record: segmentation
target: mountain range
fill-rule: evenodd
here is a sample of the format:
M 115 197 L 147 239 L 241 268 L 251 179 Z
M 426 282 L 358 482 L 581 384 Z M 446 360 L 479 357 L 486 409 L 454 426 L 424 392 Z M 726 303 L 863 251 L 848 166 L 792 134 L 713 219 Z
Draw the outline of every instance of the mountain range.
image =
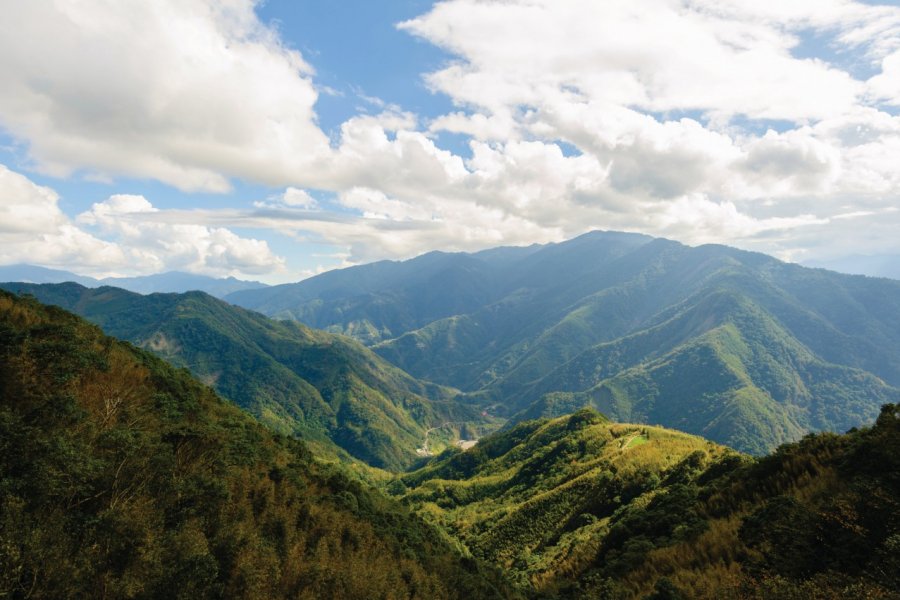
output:
M 900 400 L 900 281 L 846 275 L 784 263 L 768 256 L 717 245 L 690 247 L 665 239 L 615 232 L 592 232 L 564 243 L 453 254 L 434 252 L 405 262 L 388 261 L 333 271 L 297 283 L 229 294 L 225 300 L 273 316 L 356 337 L 383 357 L 414 376 L 462 390 L 493 414 L 516 420 L 565 414 L 590 405 L 616 420 L 661 424 L 705 437 L 741 450 L 760 454 L 815 429 L 841 431 L 873 420 L 881 404 Z
M 427 430 L 445 424 L 444 437 L 461 431 L 473 437 L 489 423 L 474 406 L 454 401 L 455 390 L 416 380 L 350 338 L 313 330 L 297 322 L 272 320 L 256 313 L 230 305 L 202 292 L 143 295 L 111 287 L 87 288 L 77 284 L 15 284 L 0 284 L 0 288 L 35 297 L 42 302 L 66 308 L 101 326 L 104 332 L 156 353 L 176 366 L 188 368 L 198 378 L 278 432 L 299 436 L 315 445 L 325 444 L 332 455 L 338 448 L 372 466 L 394 469 L 407 467 L 419 458 L 416 452 L 428 438 L 432 450 L 441 450 L 440 436 L 426 434 Z
M 883 404 L 871 427 L 809 435 L 758 459 L 692 435 L 640 423 L 616 423 L 589 407 L 561 417 L 519 420 L 464 451 L 452 446 L 407 472 L 370 478 L 377 490 L 328 454 L 338 448 L 322 442 L 311 453 L 307 441 L 271 431 L 191 377 L 146 351 L 103 335 L 100 329 L 58 307 L 0 291 L 0 595 L 12 597 L 82 597 L 102 592 L 111 597 L 522 598 L 896 598 L 900 587 L 898 553 L 900 534 L 900 404 Z M 19 287 L 74 306 L 108 327 L 131 332 L 174 362 L 197 358 L 190 368 L 246 353 L 245 383 L 251 386 L 261 355 L 288 357 L 306 347 L 301 365 L 339 386 L 366 375 L 357 363 L 385 364 L 358 343 L 238 309 L 200 293 L 139 295 L 112 288 L 89 289 L 73 284 Z M 359 394 L 358 412 L 374 404 L 358 387 L 340 398 L 347 405 Z M 182 340 L 192 350 L 172 351 Z M 241 364 L 225 361 L 225 369 L 241 369 Z M 321 346 L 344 348 L 337 356 Z
M 0 282 L 54 283 L 75 282 L 87 287 L 113 286 L 143 294 L 158 292 L 172 292 L 203 291 L 218 298 L 242 290 L 264 288 L 266 284 L 254 281 L 239 280 L 233 277 L 223 278 L 214 278 L 206 276 L 176 271 L 137 277 L 111 277 L 100 279 L 79 275 L 63 270 L 50 269 L 31 265 L 21 264 L 17 265 L 0 266 Z

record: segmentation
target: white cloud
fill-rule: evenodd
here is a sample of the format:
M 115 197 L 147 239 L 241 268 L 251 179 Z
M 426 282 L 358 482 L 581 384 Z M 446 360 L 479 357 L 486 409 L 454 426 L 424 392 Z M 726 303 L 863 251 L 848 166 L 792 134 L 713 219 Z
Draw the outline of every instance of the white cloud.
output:
M 165 223 L 154 220 L 158 210 L 142 196 L 114 195 L 105 201 L 96 203 L 73 222 L 58 207 L 59 196 L 53 190 L 38 185 L 0 164 L 0 264 L 28 263 L 74 270 L 80 273 L 98 275 L 139 275 L 171 270 L 181 270 L 215 276 L 268 274 L 284 270 L 284 259 L 274 255 L 265 241 L 241 237 L 226 228 L 209 227 L 188 222 Z
M 318 208 L 318 203 L 309 193 L 304 190 L 292 187 L 288 187 L 282 197 L 282 202 L 288 206 L 311 210 Z
M 900 106 L 900 49 L 884 58 L 881 64 L 882 72 L 868 80 L 868 88 L 870 93 L 876 100 L 880 100 L 895 106 Z
M 42 172 L 60 176 L 80 169 L 102 176 L 122 175 L 154 178 L 187 190 L 226 191 L 232 176 L 277 183 L 291 181 L 290 172 L 310 165 L 328 153 L 328 140 L 315 124 L 313 106 L 318 96 L 311 81 L 312 69 L 297 52 L 287 49 L 273 32 L 257 21 L 252 0 L 171 0 L 137 1 L 32 0 L 5 4 L 0 27 L 0 122 L 12 134 L 28 142 L 30 156 Z
M 58 207 L 59 196 L 51 189 L 36 185 L 25 177 L 10 170 L 0 164 L 0 234 L 32 234 L 55 230 L 67 223 L 67 218 Z
M 432 121 L 430 131 L 465 133 L 476 139 L 464 186 L 478 204 L 565 234 L 595 227 L 637 229 L 694 243 L 710 241 L 755 245 L 763 238 L 790 237 L 792 228 L 823 229 L 846 210 L 848 194 L 862 195 L 876 215 L 897 202 L 900 191 L 895 165 L 900 155 L 897 119 L 870 102 L 894 98 L 893 53 L 900 45 L 900 9 L 844 0 L 756 2 L 697 0 L 586 3 L 573 0 L 449 0 L 399 27 L 446 49 L 458 59 L 425 78 L 434 90 L 449 95 L 461 109 Z M 866 81 L 856 79 L 848 66 L 856 61 L 883 68 L 883 74 Z M 555 143 L 558 139 L 575 146 L 581 155 L 564 157 Z M 808 43 L 819 44 L 821 58 L 799 57 Z M 457 188 L 443 196 L 457 197 Z
M 780 134 L 770 130 L 762 137 L 748 141 L 744 147 L 745 155 L 735 163 L 748 185 L 742 195 L 765 196 L 777 196 L 806 195 L 815 193 L 828 194 L 841 175 L 841 156 L 837 148 L 818 138 L 807 127 Z
M 158 211 L 145 197 L 132 195 L 114 195 L 105 201 L 96 204 L 76 218 L 78 223 L 96 229 L 104 237 L 129 250 L 131 263 L 130 267 L 142 272 L 157 272 L 165 270 L 178 270 L 219 276 L 239 274 L 252 275 L 264 274 L 284 269 L 284 260 L 274 255 L 265 241 L 240 237 L 228 229 L 189 223 L 168 223 L 156 221 L 153 217 Z
M 59 197 L 53 190 L 35 184 L 25 177 L 0 164 L 0 264 L 31 263 L 54 267 L 64 267 L 74 264 L 88 264 L 101 267 L 107 264 L 122 264 L 125 260 L 125 253 L 117 246 L 99 239 L 74 226 L 58 206 Z
M 796 254 L 819 233 L 856 233 L 900 200 L 900 120 L 886 108 L 900 103 L 900 8 L 845 0 L 664 0 L 585 2 L 578 0 L 448 0 L 399 28 L 445 49 L 453 58 L 425 79 L 432 89 L 454 101 L 453 111 L 427 119 L 372 99 L 381 114 L 352 116 L 330 141 L 316 125 L 314 69 L 257 19 L 252 0 L 160 0 L 155 2 L 84 0 L 13 2 L 0 26 L 0 123 L 27 145 L 38 169 L 58 176 L 70 173 L 114 181 L 120 175 L 154 178 L 185 189 L 223 191 L 235 177 L 285 188 L 283 194 L 255 203 L 255 210 L 158 211 L 143 197 L 113 196 L 79 217 L 78 223 L 143 269 L 172 268 L 255 273 L 281 264 L 264 242 L 241 238 L 226 228 L 254 227 L 323 240 L 339 247 L 349 261 L 407 257 L 429 249 L 470 250 L 498 244 L 554 241 L 593 228 L 639 230 L 692 243 L 718 241 Z M 468 135 L 470 155 L 463 157 L 440 146 L 441 132 Z M 61 216 L 60 226 L 89 235 Z M 326 192 L 319 203 L 309 189 Z
M 539 106 L 569 90 L 589 101 L 639 107 L 648 111 L 698 110 L 756 118 L 785 119 L 821 118 L 838 113 L 852 106 L 862 87 L 847 74 L 820 61 L 795 59 L 789 52 L 798 40 L 781 29 L 709 10 L 710 6 L 671 0 L 651 0 L 638 3 L 622 0 L 588 4 L 577 0 L 486 2 L 475 0 L 455 0 L 437 5 L 429 14 L 402 24 L 403 28 L 459 55 L 462 60 L 429 76 L 431 85 L 462 103 L 495 111 L 517 105 Z

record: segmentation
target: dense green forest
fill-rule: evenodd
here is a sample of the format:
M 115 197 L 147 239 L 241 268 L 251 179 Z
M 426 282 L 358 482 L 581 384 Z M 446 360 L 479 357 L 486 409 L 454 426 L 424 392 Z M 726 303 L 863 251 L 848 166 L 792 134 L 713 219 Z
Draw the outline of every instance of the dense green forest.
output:
M 503 567 L 522 589 L 547 598 L 787 598 L 900 598 L 900 406 L 885 404 L 874 426 L 843 434 L 813 434 L 757 460 L 694 437 L 654 427 L 611 423 L 591 409 L 553 420 L 530 421 L 485 438 L 474 450 L 449 451 L 422 469 L 401 476 L 389 489 L 457 538 L 476 556 Z
M 227 300 L 269 314 L 352 335 L 371 345 L 376 352 L 414 376 L 465 390 L 493 414 L 520 419 L 567 414 L 587 404 L 616 420 L 659 424 L 696 434 L 747 452 L 763 454 L 810 431 L 842 431 L 874 420 L 881 404 L 900 400 L 900 282 L 840 274 L 784 263 L 768 256 L 715 245 L 690 247 L 668 240 L 614 232 L 593 232 L 559 244 L 518 248 L 499 248 L 471 254 L 430 253 L 404 262 L 383 262 L 325 273 L 302 282 L 228 295 Z
M 414 379 L 350 338 L 330 334 L 290 321 L 279 322 L 200 293 L 142 295 L 111 287 L 89 289 L 73 283 L 37 285 L 14 283 L 1 286 L 71 310 L 101 326 L 106 333 L 151 350 L 177 366 L 183 366 L 228 399 L 249 411 L 270 428 L 285 434 L 299 436 L 321 450 L 320 455 L 339 456 L 342 452 L 376 467 L 399 469 L 412 465 L 430 427 L 452 422 L 456 434 L 476 435 L 493 425 L 475 407 L 452 401 L 455 391 Z M 432 435 L 428 441 L 437 450 L 442 449 L 441 438 Z
M 873 425 L 842 434 L 814 433 L 758 459 L 695 436 L 650 425 L 615 423 L 589 407 L 564 417 L 524 420 L 485 437 L 467 451 L 451 447 L 419 468 L 380 482 L 383 492 L 372 488 L 337 464 L 320 462 L 330 447 L 319 445 L 313 455 L 302 440 L 268 429 L 191 377 L 136 346 L 104 336 L 98 328 L 60 309 L 0 291 L 0 597 L 98 597 L 522 598 L 898 598 L 900 587 L 900 406 L 886 402 Z M 179 311 L 193 315 L 189 301 L 219 307 L 208 295 L 149 296 L 150 301 L 178 299 Z M 104 310 L 98 314 L 128 323 L 130 313 Z M 286 330 L 318 334 L 293 323 Z M 308 358 L 306 369 L 325 368 Z
M 98 328 L 62 310 L 0 292 L 0 598 L 488 598 L 509 596 L 505 583 L 487 566 L 458 552 L 445 535 L 387 497 L 346 476 L 337 466 L 317 463 L 302 442 L 274 433 L 191 377 L 185 369 L 176 369 L 147 352 L 103 335 Z

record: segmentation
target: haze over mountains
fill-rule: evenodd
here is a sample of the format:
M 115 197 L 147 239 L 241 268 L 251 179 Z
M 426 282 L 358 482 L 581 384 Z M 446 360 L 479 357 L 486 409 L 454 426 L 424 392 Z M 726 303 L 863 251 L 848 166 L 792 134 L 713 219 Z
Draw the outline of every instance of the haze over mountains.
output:
M 263 288 L 267 286 L 261 282 L 240 280 L 233 277 L 223 278 L 216 278 L 189 273 L 175 271 L 139 277 L 110 277 L 99 279 L 79 275 L 66 271 L 30 265 L 21 264 L 17 265 L 0 266 L 0 281 L 7 282 L 51 283 L 75 282 L 88 287 L 98 287 L 104 285 L 113 286 L 139 293 L 203 291 L 219 298 L 239 290 Z
M 672 241 L 633 234 L 594 232 L 564 243 L 522 248 L 502 248 L 471 254 L 431 253 L 405 262 L 383 262 L 329 272 L 298 283 L 235 293 L 225 299 L 278 318 L 292 318 L 320 328 L 355 336 L 385 358 L 416 377 L 459 388 L 476 397 L 497 414 L 522 418 L 559 415 L 589 404 L 616 420 L 656 423 L 705 436 L 744 451 L 762 452 L 811 430 L 844 430 L 871 420 L 882 403 L 900 399 L 900 282 L 840 274 L 783 263 L 769 256 L 713 245 L 692 248 Z
M 433 252 L 404 262 L 387 261 L 328 272 L 295 284 L 241 290 L 227 295 L 226 300 L 274 317 L 358 338 L 381 358 L 359 345 L 236 309 L 203 295 L 141 297 L 105 288 L 95 291 L 77 287 L 17 288 L 85 315 L 110 333 L 150 348 L 184 366 L 272 426 L 338 446 L 371 465 L 396 467 L 410 464 L 434 427 L 442 426 L 436 445 L 485 431 L 486 419 L 522 420 L 563 415 L 588 405 L 616 420 L 657 424 L 696 434 L 745 452 L 763 453 L 814 430 L 843 431 L 870 421 L 884 402 L 900 402 L 900 281 L 845 275 L 783 263 L 767 256 L 714 245 L 692 248 L 672 241 L 635 234 L 596 232 L 559 244 L 498 248 L 470 254 Z M 313 361 L 332 366 L 309 370 Z M 341 347 L 338 358 L 325 358 Z
M 814 260 L 803 262 L 804 266 L 828 269 L 850 274 L 858 274 L 895 279 L 900 279 L 900 255 L 894 254 L 880 254 L 878 255 L 854 255 L 827 260 Z

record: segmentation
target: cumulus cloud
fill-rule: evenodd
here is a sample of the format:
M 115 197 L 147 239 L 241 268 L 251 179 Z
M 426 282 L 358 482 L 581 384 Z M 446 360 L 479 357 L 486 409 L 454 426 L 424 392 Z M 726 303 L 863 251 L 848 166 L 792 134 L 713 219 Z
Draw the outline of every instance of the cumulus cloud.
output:
M 267 274 L 284 270 L 285 261 L 273 253 L 265 241 L 241 237 L 226 228 L 205 226 L 189 222 L 171 223 L 155 221 L 153 217 L 159 212 L 144 196 L 114 195 L 71 220 L 58 207 L 58 194 L 49 188 L 37 185 L 24 176 L 0 164 L 0 264 L 30 263 L 76 270 L 85 274 L 104 275 L 137 275 L 172 270 L 180 270 L 216 276 Z
M 318 208 L 318 203 L 307 191 L 292 187 L 288 187 L 282 196 L 281 201 L 288 206 L 311 210 Z
M 881 73 L 868 80 L 868 88 L 871 95 L 876 99 L 895 106 L 900 106 L 900 49 L 884 58 L 881 64 Z
M 231 275 L 235 274 L 258 275 L 284 269 L 284 260 L 274 255 L 265 241 L 241 237 L 227 229 L 189 223 L 170 223 L 155 221 L 153 215 L 159 211 L 142 195 L 113 195 L 109 199 L 95 204 L 76 219 L 77 223 L 98 230 L 102 236 L 129 250 L 131 267 L 143 272 L 157 272 L 165 270 L 177 270 L 215 275 Z
M 19 174 L 0 164 L 0 264 L 35 263 L 50 266 L 65 267 L 74 264 L 102 265 L 109 264 L 122 265 L 125 261 L 125 253 L 116 245 L 99 239 L 77 228 L 58 207 L 59 196 L 53 190 L 36 184 Z
M 694 109 L 724 114 L 774 119 L 823 118 L 851 107 L 863 87 L 846 73 L 818 60 L 798 60 L 789 52 L 798 42 L 793 35 L 759 20 L 741 20 L 736 2 L 728 9 L 719 3 L 660 0 L 638 3 L 622 0 L 590 4 L 574 0 L 491 2 L 456 0 L 439 4 L 425 16 L 403 23 L 401 27 L 459 55 L 463 60 L 428 76 L 429 84 L 463 103 L 500 111 L 516 105 L 541 105 L 548 99 L 570 94 L 587 99 L 659 112 Z
M 227 191 L 230 176 L 280 184 L 291 180 L 287 173 L 308 167 L 328 152 L 328 139 L 315 124 L 314 104 L 318 96 L 311 79 L 313 70 L 298 53 L 285 47 L 274 32 L 257 21 L 252 0 L 188 0 L 122 1 L 38 0 L 6 4 L 0 26 L 0 122 L 14 136 L 28 141 L 29 155 L 42 172 L 63 176 L 78 170 L 105 177 L 122 175 L 154 178 L 186 190 Z
M 471 134 L 474 157 L 467 161 L 469 189 L 479 201 L 538 224 L 568 233 L 580 223 L 595 227 L 618 227 L 674 236 L 690 243 L 723 241 L 753 246 L 761 239 L 789 238 L 797 228 L 822 230 L 845 213 L 851 194 L 861 195 L 873 215 L 889 210 L 900 195 L 895 164 L 898 155 L 897 118 L 879 107 L 895 98 L 895 56 L 900 44 L 900 9 L 844 0 L 766 2 L 656 0 L 638 5 L 624 1 L 585 3 L 572 0 L 512 0 L 505 2 L 452 0 L 438 4 L 426 14 L 401 24 L 400 28 L 448 50 L 457 60 L 425 77 L 434 91 L 449 95 L 461 109 L 432 121 L 431 130 Z M 804 55 L 803 40 L 811 36 L 832 50 L 832 60 Z M 882 71 L 867 81 L 857 79 L 850 68 L 860 62 Z M 580 155 L 561 155 L 558 141 L 573 145 Z
M 891 108 L 900 104 L 900 8 L 850 0 L 666 0 L 585 2 L 578 0 L 447 0 L 398 28 L 444 49 L 451 57 L 439 70 L 423 75 L 431 89 L 452 99 L 454 110 L 425 118 L 373 100 L 381 114 L 350 117 L 331 140 L 317 127 L 315 69 L 256 18 L 253 0 L 162 0 L 156 1 L 38 0 L 10 5 L 0 28 L 0 124 L 26 144 L 36 168 L 51 174 L 114 178 L 122 175 L 154 178 L 187 190 L 224 191 L 235 177 L 285 189 L 245 210 L 159 211 L 142 197 L 114 195 L 71 222 L 34 228 L 69 227 L 123 252 L 142 269 L 169 268 L 260 273 L 282 264 L 264 242 L 239 237 L 228 228 L 255 227 L 336 245 L 349 262 L 407 257 L 429 249 L 471 250 L 495 245 L 555 241 L 593 228 L 638 230 L 694 243 L 721 241 L 796 256 L 817 236 L 851 235 L 891 209 L 900 198 L 900 119 Z M 466 135 L 469 151 L 464 156 L 440 146 L 442 132 Z

